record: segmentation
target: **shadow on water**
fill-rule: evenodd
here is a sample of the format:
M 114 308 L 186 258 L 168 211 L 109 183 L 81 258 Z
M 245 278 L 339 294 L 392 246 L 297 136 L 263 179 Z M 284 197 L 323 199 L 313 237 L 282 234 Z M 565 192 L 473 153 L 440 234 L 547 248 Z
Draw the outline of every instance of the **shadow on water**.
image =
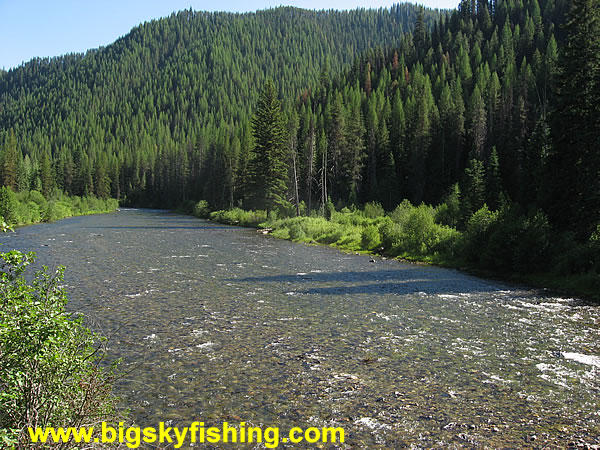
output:
M 440 276 L 441 272 L 431 267 L 431 274 L 423 267 L 414 268 L 408 267 L 397 270 L 383 270 L 363 271 L 302 273 L 295 275 L 278 275 L 229 279 L 228 281 L 255 283 L 311 283 L 341 283 L 337 286 L 328 286 L 318 287 L 296 292 L 300 294 L 333 295 L 344 295 L 363 294 L 380 295 L 395 294 L 400 295 L 417 293 L 434 294 L 468 294 L 478 292 L 492 292 L 501 290 L 480 280 L 476 283 L 468 282 L 461 283 L 456 281 L 462 277 L 458 272 L 451 272 L 454 276 Z M 463 276 L 471 281 L 471 277 Z

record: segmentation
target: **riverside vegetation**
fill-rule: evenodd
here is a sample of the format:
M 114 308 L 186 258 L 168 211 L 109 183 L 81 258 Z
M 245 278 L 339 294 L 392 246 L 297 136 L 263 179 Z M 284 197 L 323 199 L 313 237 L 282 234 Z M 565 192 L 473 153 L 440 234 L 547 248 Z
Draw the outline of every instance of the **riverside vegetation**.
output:
M 67 427 L 93 426 L 103 421 L 115 421 L 117 417 L 116 400 L 112 393 L 114 367 L 108 369 L 100 363 L 103 359 L 102 340 L 84 325 L 83 317 L 68 312 L 65 308 L 67 297 L 62 286 L 64 268 L 51 272 L 46 267 L 36 273 L 29 284 L 25 278 L 25 271 L 34 261 L 34 253 L 25 254 L 14 250 L 0 254 L 0 382 L 0 448 L 33 448 L 29 438 L 28 427 L 62 426 Z M 72 448 L 72 443 L 57 444 L 52 448 Z
M 274 237 L 300 242 L 330 245 L 345 251 L 373 253 L 413 261 L 425 262 L 448 267 L 465 268 L 566 291 L 597 299 L 600 288 L 600 226 L 586 243 L 578 243 L 572 235 L 555 232 L 543 211 L 526 212 L 517 205 L 507 205 L 494 212 L 485 205 L 467 218 L 462 217 L 459 197 L 456 193 L 436 208 L 423 204 L 415 207 L 407 199 L 387 214 L 379 203 L 367 203 L 363 209 L 344 207 L 337 211 L 332 202 L 328 203 L 328 219 L 313 212 L 310 216 L 278 218 L 276 213 L 267 214 L 264 210 L 245 211 L 240 208 L 210 212 L 207 202 L 202 201 L 186 212 L 202 218 L 228 224 L 271 229 Z
M 42 222 L 49 222 L 73 216 L 111 212 L 118 208 L 118 200 L 109 198 L 102 199 L 91 196 L 70 196 L 60 193 L 56 193 L 47 200 L 39 191 L 33 190 L 14 193 L 11 188 L 4 186 L 0 190 L 0 218 L 11 226 L 27 225 Z

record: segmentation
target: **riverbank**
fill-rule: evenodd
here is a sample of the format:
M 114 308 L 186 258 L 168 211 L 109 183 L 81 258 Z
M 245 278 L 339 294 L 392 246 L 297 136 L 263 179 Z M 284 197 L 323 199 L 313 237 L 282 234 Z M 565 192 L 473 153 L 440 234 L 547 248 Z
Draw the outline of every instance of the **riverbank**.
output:
M 600 301 L 600 274 L 598 270 L 598 251 L 596 241 L 585 244 L 577 243 L 569 237 L 553 233 L 543 215 L 539 212 L 528 217 L 519 215 L 512 207 L 500 212 L 492 212 L 484 208 L 473 214 L 462 231 L 441 223 L 439 210 L 426 205 L 414 206 L 406 201 L 387 214 L 376 204 L 367 204 L 363 210 L 344 208 L 340 211 L 328 210 L 329 219 L 314 215 L 280 219 L 268 217 L 265 211 L 248 211 L 237 209 L 209 212 L 204 203 L 191 212 L 195 216 L 226 224 L 260 228 L 277 238 L 306 243 L 332 246 L 343 251 L 370 254 L 416 263 L 459 269 L 479 276 L 513 282 L 551 291 L 563 295 L 582 297 L 596 302 Z
M 0 218 L 10 227 L 29 225 L 44 222 L 51 222 L 65 218 L 75 216 L 113 212 L 118 208 L 119 204 L 117 199 L 102 199 L 91 196 L 67 196 L 63 194 L 57 194 L 47 199 L 39 192 L 34 190 L 15 193 L 10 189 L 3 186 L 0 190 Z

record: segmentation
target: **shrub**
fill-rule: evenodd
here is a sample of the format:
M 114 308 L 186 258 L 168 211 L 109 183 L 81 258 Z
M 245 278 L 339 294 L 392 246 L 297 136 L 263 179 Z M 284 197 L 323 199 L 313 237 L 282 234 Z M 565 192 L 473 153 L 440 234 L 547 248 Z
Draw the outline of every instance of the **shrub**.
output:
M 491 234 L 492 227 L 497 220 L 498 214 L 489 210 L 486 204 L 483 207 L 474 213 L 468 220 L 463 237 L 463 254 L 467 260 L 481 262 L 482 256 L 482 250 L 487 246 L 489 238 Z
M 391 218 L 387 217 L 379 226 L 379 233 L 381 237 L 382 241 L 382 245 L 385 252 L 395 257 L 397 253 L 393 251 L 398 249 L 401 238 L 402 233 L 402 229 L 400 225 L 394 222 Z
M 18 201 L 15 194 L 12 189 L 4 185 L 0 190 L 0 214 L 8 224 L 15 225 L 19 223 L 18 210 Z
M 216 221 L 221 223 L 253 227 L 256 227 L 267 220 L 267 215 L 265 211 L 261 210 L 249 211 L 245 211 L 239 208 L 234 208 L 230 210 L 223 210 L 215 211 L 210 214 L 210 220 Z
M 31 220 L 31 223 L 37 223 L 41 221 L 41 216 L 40 209 L 37 203 L 33 202 L 34 201 L 30 201 L 27 203 L 27 207 L 29 211 Z
M 517 223 L 521 225 L 519 232 L 516 236 L 517 240 L 512 260 L 512 267 L 525 272 L 545 270 L 548 266 L 548 258 L 551 239 L 551 229 L 547 217 L 542 211 L 538 210 L 533 212 L 530 216 Z
M 422 205 L 409 211 L 403 221 L 402 228 L 402 233 L 401 244 L 404 250 L 414 254 L 423 255 L 427 254 L 437 243 L 437 226 L 434 221 L 433 209 L 425 205 Z
M 297 241 L 301 241 L 306 239 L 306 234 L 304 229 L 302 226 L 302 224 L 296 221 L 290 224 L 288 230 L 289 236 L 292 240 Z
M 381 204 L 378 202 L 369 202 L 364 205 L 364 214 L 367 218 L 371 218 L 373 219 L 385 215 L 385 211 Z
M 62 219 L 63 218 L 69 217 L 72 215 L 69 207 L 60 201 L 53 201 L 48 202 L 46 209 L 43 216 L 43 221 L 50 222 Z M 92 210 L 98 211 L 101 209 L 93 209 Z M 88 209 L 86 213 L 90 210 Z
M 461 217 L 460 198 L 460 191 L 458 183 L 456 183 L 451 188 L 445 202 L 439 205 L 436 209 L 435 219 L 437 223 L 455 228 L 459 225 Z
M 76 317 L 66 311 L 67 297 L 60 285 L 63 280 L 63 268 L 49 274 L 46 268 L 36 273 L 33 282 L 28 286 L 23 275 L 26 268 L 34 259 L 34 253 L 26 254 L 16 251 L 0 254 L 0 368 L 0 439 L 3 447 L 29 448 L 28 427 L 60 426 L 69 427 L 89 426 L 102 421 L 113 421 L 116 417 L 116 401 L 112 394 L 113 370 L 102 369 L 98 338 L 85 327 L 81 317 Z
M 46 199 L 44 197 L 40 192 L 35 190 L 31 190 L 29 193 L 29 200 L 34 202 L 41 208 L 45 207 L 46 203 Z
M 406 219 L 408 215 L 414 208 L 414 207 L 409 200 L 405 199 L 392 211 L 389 216 L 391 217 L 393 221 L 399 224 L 403 224 Z
M 372 250 L 377 247 L 381 246 L 382 240 L 379 230 L 376 226 L 372 225 L 363 228 L 361 235 L 361 245 L 364 250 Z
M 210 208 L 208 202 L 205 200 L 201 200 L 194 206 L 193 215 L 195 216 L 203 219 L 207 219 L 210 215 Z
M 32 223 L 31 211 L 30 211 L 27 203 L 23 202 L 18 202 L 17 205 L 16 212 L 17 218 L 18 216 L 17 223 L 20 224 L 27 224 Z

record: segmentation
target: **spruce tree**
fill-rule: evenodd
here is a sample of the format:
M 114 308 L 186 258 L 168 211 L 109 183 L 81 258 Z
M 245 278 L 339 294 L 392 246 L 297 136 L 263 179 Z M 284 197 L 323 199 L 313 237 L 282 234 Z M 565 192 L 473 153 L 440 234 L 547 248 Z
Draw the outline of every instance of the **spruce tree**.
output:
M 249 181 L 250 203 L 252 207 L 271 211 L 286 204 L 287 179 L 286 130 L 280 103 L 273 82 L 269 79 L 265 84 L 258 101 L 256 112 L 251 120 L 254 140 L 255 144 L 249 164 Z
M 4 152 L 1 153 L 1 163 L 0 171 L 2 178 L 1 185 L 9 187 L 14 191 L 17 190 L 17 173 L 19 160 L 16 147 L 16 140 L 14 131 L 11 130 L 6 147 Z
M 587 238 L 600 221 L 600 156 L 598 152 L 600 139 L 600 0 L 573 0 L 570 9 L 566 26 L 568 41 L 559 59 L 558 92 L 558 104 L 555 110 L 553 124 L 553 134 L 554 150 L 550 156 L 549 167 L 546 178 L 546 187 L 548 194 L 545 203 L 552 219 L 563 228 L 572 229 L 580 238 Z

